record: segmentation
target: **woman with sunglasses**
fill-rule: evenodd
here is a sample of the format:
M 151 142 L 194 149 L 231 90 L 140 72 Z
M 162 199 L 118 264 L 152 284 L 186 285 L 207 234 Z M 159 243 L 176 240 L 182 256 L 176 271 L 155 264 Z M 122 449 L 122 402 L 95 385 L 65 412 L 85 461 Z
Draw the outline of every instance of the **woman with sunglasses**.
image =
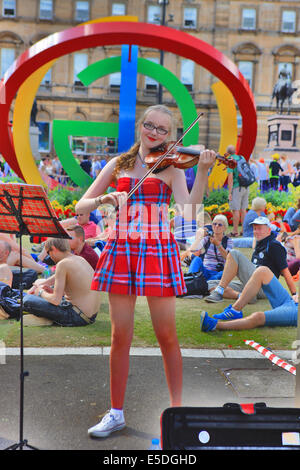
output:
M 108 292 L 112 330 L 110 362 L 110 379 L 111 409 L 98 424 L 89 429 L 89 435 L 96 437 L 105 437 L 112 433 L 125 427 L 123 407 L 129 368 L 129 354 L 134 328 L 134 311 L 137 296 L 146 296 L 154 330 L 160 346 L 170 395 L 171 406 L 180 406 L 182 389 L 182 369 L 180 348 L 177 337 L 175 319 L 175 306 L 176 296 L 186 291 L 180 264 L 179 250 L 169 226 L 168 209 L 172 192 L 176 202 L 194 207 L 202 202 L 208 171 L 215 161 L 215 152 L 207 150 L 201 152 L 194 186 L 190 194 L 187 189 L 184 171 L 172 166 L 149 176 L 127 201 L 127 194 L 147 172 L 145 158 L 152 149 L 171 139 L 172 114 L 164 105 L 157 105 L 147 109 L 138 124 L 139 139 L 129 151 L 109 161 L 92 185 L 77 204 L 76 209 L 82 212 L 94 210 L 100 204 L 111 203 L 119 208 L 115 227 L 108 240 L 99 260 L 91 288 L 95 290 Z M 114 193 L 104 194 L 113 181 L 117 187 Z
M 228 227 L 228 222 L 226 216 L 222 214 L 219 214 L 214 217 L 212 224 L 212 230 L 210 234 L 206 228 L 206 235 L 197 244 L 197 246 L 193 245 L 190 250 L 193 254 L 191 263 L 189 267 L 189 272 L 194 273 L 202 271 L 206 280 L 210 280 L 221 279 L 222 273 L 228 252 L 233 248 L 233 240 L 225 235 L 226 230 Z

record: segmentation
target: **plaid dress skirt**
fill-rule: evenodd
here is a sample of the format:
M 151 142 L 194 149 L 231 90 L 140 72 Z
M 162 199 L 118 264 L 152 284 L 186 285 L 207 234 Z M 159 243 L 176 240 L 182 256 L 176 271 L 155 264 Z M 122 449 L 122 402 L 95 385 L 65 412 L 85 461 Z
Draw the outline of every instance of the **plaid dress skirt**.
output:
M 170 229 L 168 210 L 172 191 L 166 183 L 156 177 L 149 177 L 144 182 L 120 210 L 117 216 L 116 224 L 100 256 L 91 286 L 92 290 L 104 291 L 118 294 L 144 296 L 173 296 L 185 294 L 186 289 L 182 272 L 178 246 Z M 129 192 L 139 180 L 128 177 L 122 177 L 118 180 L 117 191 Z

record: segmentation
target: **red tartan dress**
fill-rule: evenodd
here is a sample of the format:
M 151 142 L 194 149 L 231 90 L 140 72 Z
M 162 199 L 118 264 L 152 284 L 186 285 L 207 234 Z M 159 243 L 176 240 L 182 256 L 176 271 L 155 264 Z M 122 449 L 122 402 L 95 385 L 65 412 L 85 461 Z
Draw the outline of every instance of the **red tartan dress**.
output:
M 173 296 L 185 294 L 186 289 L 181 268 L 180 257 L 178 246 L 170 229 L 168 214 L 168 209 L 172 192 L 169 186 L 160 179 L 153 177 L 148 177 L 120 210 L 117 217 L 116 224 L 100 256 L 91 286 L 91 290 L 105 291 L 118 294 L 145 296 Z M 137 183 L 138 179 L 127 177 L 122 177 L 118 180 L 117 191 L 129 192 Z

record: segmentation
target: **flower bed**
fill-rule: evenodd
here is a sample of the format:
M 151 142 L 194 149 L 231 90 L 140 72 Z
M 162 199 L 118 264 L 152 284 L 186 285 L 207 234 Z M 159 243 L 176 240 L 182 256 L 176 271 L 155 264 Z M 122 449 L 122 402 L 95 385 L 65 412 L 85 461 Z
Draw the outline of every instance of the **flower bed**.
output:
M 55 200 L 51 200 L 51 204 L 55 212 L 57 217 L 61 220 L 70 218 L 75 216 L 75 206 L 77 202 L 77 200 L 73 200 L 72 203 L 65 206 Z
M 257 187 L 257 182 L 250 186 L 249 195 L 249 204 L 248 209 L 250 209 L 252 201 L 257 196 L 263 197 L 267 202 L 265 213 L 266 215 L 273 214 L 275 219 L 279 217 L 283 218 L 286 212 L 289 207 L 296 207 L 297 203 L 300 198 L 300 187 L 295 187 L 290 183 L 288 192 L 278 191 L 269 191 L 266 193 L 261 193 Z M 228 201 L 228 190 L 223 188 L 222 189 L 214 191 L 207 197 L 204 200 L 204 209 L 209 213 L 212 218 L 218 214 L 224 214 L 227 218 L 229 225 L 232 225 L 232 212 L 227 201 Z

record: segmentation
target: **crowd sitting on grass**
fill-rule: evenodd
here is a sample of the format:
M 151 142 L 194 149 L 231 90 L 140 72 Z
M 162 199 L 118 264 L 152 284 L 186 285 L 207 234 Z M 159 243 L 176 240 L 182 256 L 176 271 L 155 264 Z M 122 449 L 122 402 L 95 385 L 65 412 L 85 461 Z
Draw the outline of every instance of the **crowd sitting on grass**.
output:
M 221 313 L 214 314 L 211 319 L 205 311 L 201 311 L 200 318 L 201 330 L 205 332 L 216 330 L 239 330 L 253 328 L 261 326 L 297 326 L 298 304 L 298 298 L 295 284 L 288 264 L 287 251 L 272 230 L 272 225 L 267 217 L 259 216 L 252 222 L 254 235 L 256 242 L 251 261 L 238 250 L 231 250 L 227 257 L 223 273 L 220 281 L 208 281 L 210 295 L 205 298 L 205 302 L 216 303 L 222 302 L 224 298 L 235 299 L 234 303 L 225 308 Z M 243 317 L 242 309 L 249 303 L 255 303 L 259 299 L 268 299 L 272 308 L 263 312 L 258 310 L 247 317 Z M 283 286 L 279 280 L 280 275 L 284 278 L 290 293 Z M 298 244 L 293 246 L 298 250 Z M 233 281 L 237 277 L 240 281 Z
M 204 311 L 201 315 L 201 331 L 251 328 L 270 324 L 295 326 L 297 305 L 295 281 L 299 279 L 300 259 L 300 215 L 300 198 L 296 208 L 289 208 L 284 218 L 266 215 L 266 200 L 262 197 L 257 197 L 252 200 L 251 209 L 247 212 L 243 225 L 243 237 L 232 239 L 226 235 L 228 224 L 226 216 L 218 213 L 212 220 L 207 213 L 198 216 L 196 236 L 187 238 L 181 248 L 181 262 L 189 273 L 203 273 L 208 285 L 209 293 L 203 301 L 216 303 L 232 298 L 233 304 L 211 318 Z M 71 254 L 84 258 L 95 271 L 101 249 L 97 251 L 97 242 L 101 241 L 104 245 L 114 225 L 115 214 L 105 210 L 102 216 L 102 224 L 97 225 L 90 215 L 84 216 L 78 213 L 75 217 L 61 222 L 72 238 L 68 242 Z M 18 265 L 20 257 L 19 247 L 14 237 L 6 234 L 0 234 L 0 281 L 12 286 L 12 267 Z M 45 285 L 46 292 L 55 274 L 48 280 L 44 275 L 48 264 L 57 264 L 47 252 L 46 241 L 36 262 L 27 250 L 23 248 L 22 255 L 23 266 L 34 270 L 42 277 L 34 283 L 33 288 Z M 264 312 L 258 311 L 247 317 L 243 316 L 242 310 L 247 303 L 254 303 L 259 299 L 269 299 L 272 309 Z M 251 248 L 253 251 L 250 260 L 236 248 Z M 278 312 L 288 312 L 290 308 L 291 313 L 283 323 Z M 273 288 L 282 294 L 274 301 L 275 296 L 272 297 Z M 286 290 L 278 280 L 282 275 L 288 288 Z
M 234 329 L 239 330 L 264 326 L 297 326 L 298 299 L 295 281 L 298 280 L 300 264 L 300 227 L 292 232 L 290 227 L 280 219 L 270 221 L 265 213 L 266 203 L 265 198 L 257 197 L 252 202 L 252 206 L 244 223 L 244 233 L 251 236 L 249 245 L 241 244 L 241 247 L 252 247 L 253 251 L 250 259 L 234 246 L 237 239 L 233 239 L 233 245 L 228 247 L 224 261 L 223 269 L 218 273 L 210 273 L 210 277 L 206 275 L 209 294 L 203 300 L 210 303 L 219 303 L 226 299 L 231 299 L 235 301 L 221 312 L 209 317 L 205 309 L 200 316 L 201 330 L 205 332 L 216 330 Z M 198 237 L 188 250 L 184 251 L 181 258 L 186 264 L 187 256 L 192 260 L 188 272 L 202 272 L 207 275 L 203 253 L 204 241 L 207 237 L 208 226 L 203 228 L 202 238 Z M 260 299 L 268 299 L 271 305 L 270 310 L 255 312 L 249 316 L 244 317 L 242 310 L 248 303 L 254 304 Z M 284 278 L 287 288 L 283 287 L 279 280 L 280 275 Z M 219 214 L 214 220 L 223 219 Z M 220 228 L 223 237 L 226 230 Z M 215 232 L 211 232 L 211 238 L 215 238 Z M 250 231 L 245 230 L 247 224 Z

